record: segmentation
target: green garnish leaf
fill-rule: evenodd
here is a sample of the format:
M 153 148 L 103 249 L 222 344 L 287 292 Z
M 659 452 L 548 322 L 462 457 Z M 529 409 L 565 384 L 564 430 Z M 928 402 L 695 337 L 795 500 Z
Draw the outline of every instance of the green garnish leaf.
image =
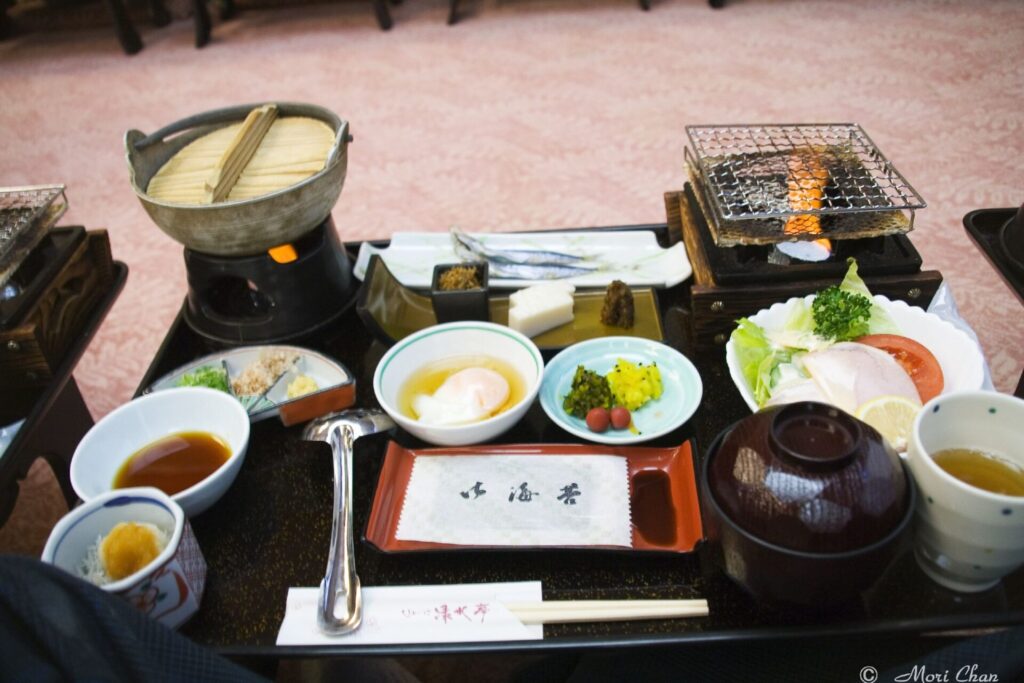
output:
M 202 366 L 189 373 L 185 373 L 178 382 L 178 386 L 196 386 L 207 387 L 230 393 L 226 371 L 223 367 L 211 366 Z
M 899 328 L 887 311 L 872 298 L 872 294 L 859 275 L 857 260 L 851 257 L 847 259 L 848 269 L 843 281 L 839 285 L 839 289 L 855 294 L 860 294 L 867 298 L 871 301 L 871 313 L 866 334 L 900 334 Z
M 826 339 L 837 341 L 847 341 L 855 339 L 868 333 L 873 303 L 868 297 L 858 293 L 853 293 L 842 289 L 838 286 L 831 286 L 818 293 L 813 301 L 812 308 L 816 334 Z

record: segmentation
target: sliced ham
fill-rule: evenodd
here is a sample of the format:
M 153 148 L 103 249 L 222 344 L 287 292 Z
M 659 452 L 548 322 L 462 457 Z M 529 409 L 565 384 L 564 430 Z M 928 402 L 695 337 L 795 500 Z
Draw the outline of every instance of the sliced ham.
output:
M 827 402 L 851 413 L 868 400 L 885 395 L 899 395 L 919 403 L 919 395 L 913 382 L 907 373 L 888 353 L 865 345 L 849 342 L 842 342 L 820 351 L 810 352 L 802 357 L 803 366 Z

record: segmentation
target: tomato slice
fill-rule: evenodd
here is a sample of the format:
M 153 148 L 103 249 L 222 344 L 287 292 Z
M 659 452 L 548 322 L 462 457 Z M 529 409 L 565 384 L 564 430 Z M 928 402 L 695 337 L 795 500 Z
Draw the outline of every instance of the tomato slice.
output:
M 860 337 L 855 341 L 888 352 L 903 368 L 913 381 L 923 403 L 940 394 L 944 386 L 944 377 L 940 364 L 932 353 L 925 346 L 914 340 L 900 335 L 879 334 Z

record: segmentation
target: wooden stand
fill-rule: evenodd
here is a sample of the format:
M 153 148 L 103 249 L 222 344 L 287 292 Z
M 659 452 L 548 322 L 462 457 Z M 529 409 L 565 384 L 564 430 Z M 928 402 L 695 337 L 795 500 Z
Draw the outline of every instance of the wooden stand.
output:
M 109 240 L 106 230 L 87 232 L 66 263 L 49 282 L 17 326 L 0 331 L 0 418 L 9 416 L 15 419 L 26 414 L 53 379 L 57 368 L 89 319 L 97 302 L 109 292 L 114 276 Z M 74 228 L 60 228 L 53 232 L 68 232 Z
M 53 372 L 53 378 L 26 412 L 15 417 L 26 419 L 0 460 L 0 524 L 3 524 L 15 504 L 19 489 L 19 480 L 23 479 L 36 459 L 42 457 L 47 460 L 59 484 L 66 502 L 70 508 L 77 498 L 69 479 L 70 462 L 78 442 L 93 425 L 93 420 L 74 379 L 73 370 L 122 289 L 127 275 L 127 268 L 123 263 L 114 262 L 111 269 L 113 278 L 102 290 L 82 322 Z M 0 394 L 5 397 L 8 389 L 2 388 Z M 11 419 L 4 417 L 0 422 L 7 424 Z
M 811 294 L 837 282 L 833 279 L 807 279 L 784 283 L 775 283 L 752 286 L 722 286 L 717 284 L 702 245 L 699 230 L 707 230 L 699 207 L 688 201 L 684 191 L 673 191 L 664 194 L 669 235 L 672 241 L 683 240 L 694 272 L 691 291 L 690 328 L 692 346 L 696 352 L 711 351 L 727 342 L 737 319 L 751 315 L 775 303 Z M 943 280 L 939 271 L 923 271 L 915 274 L 867 277 L 863 278 L 872 292 L 922 307 L 927 306 Z

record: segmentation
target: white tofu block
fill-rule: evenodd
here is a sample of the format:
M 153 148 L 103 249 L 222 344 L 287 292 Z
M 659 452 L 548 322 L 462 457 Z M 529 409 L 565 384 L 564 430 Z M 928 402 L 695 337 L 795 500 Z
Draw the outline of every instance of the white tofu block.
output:
M 573 312 L 575 287 L 569 283 L 555 281 L 532 286 L 516 292 L 510 296 L 509 313 L 509 327 L 529 337 L 535 336 L 573 320 Z

